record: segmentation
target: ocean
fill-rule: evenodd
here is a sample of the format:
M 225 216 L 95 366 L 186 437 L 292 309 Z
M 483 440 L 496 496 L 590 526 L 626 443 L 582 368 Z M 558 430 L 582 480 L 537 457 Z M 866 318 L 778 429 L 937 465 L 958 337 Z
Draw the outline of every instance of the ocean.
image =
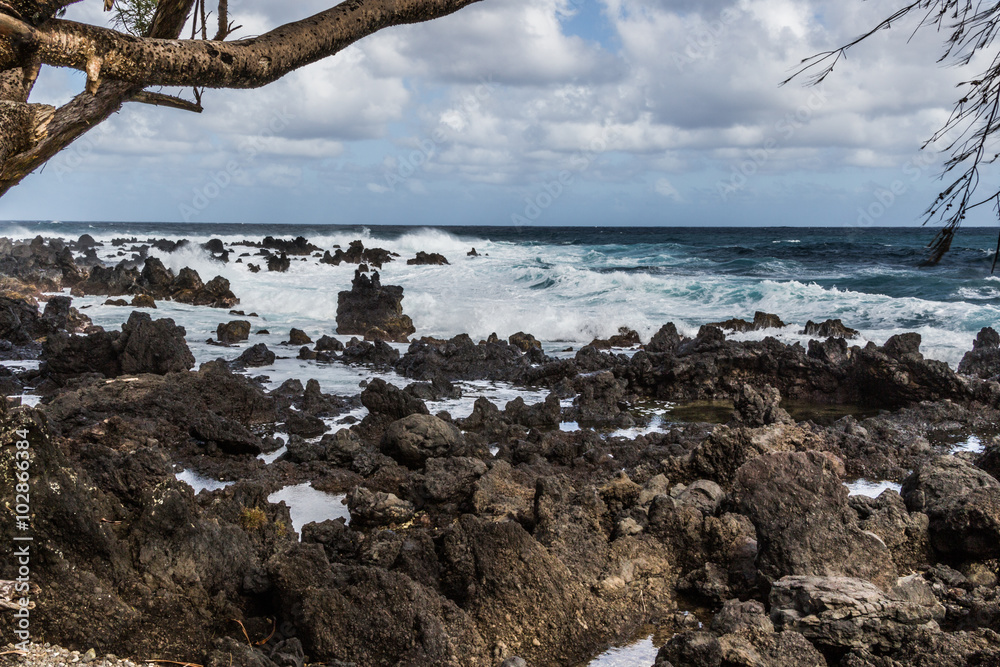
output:
M 989 273 L 998 232 L 991 228 L 962 228 L 950 253 L 938 267 L 921 268 L 920 263 L 933 228 L 791 228 L 449 227 L 198 224 L 15 222 L 0 225 L 0 235 L 21 239 L 38 235 L 75 239 L 85 232 L 104 242 L 116 237 L 187 239 L 199 243 L 217 237 L 227 244 L 246 239 L 303 236 L 325 250 L 355 239 L 400 253 L 401 258 L 381 270 L 383 283 L 404 286 L 403 306 L 421 335 L 444 337 L 466 332 L 476 339 L 525 331 L 546 343 L 546 349 L 577 346 L 629 326 L 647 339 L 664 323 L 673 321 L 681 332 L 692 336 L 702 324 L 734 317 L 751 318 L 756 310 L 775 313 L 790 326 L 740 336 L 754 339 L 768 334 L 789 342 L 807 340 L 798 333 L 807 321 L 839 318 L 862 333 L 861 342 L 883 343 L 892 334 L 913 330 L 923 336 L 923 354 L 956 366 L 981 327 L 1000 323 L 1000 277 Z M 349 289 L 355 266 L 294 262 L 288 273 L 250 273 L 244 264 L 220 264 L 195 245 L 169 255 L 152 251 L 170 268 L 195 267 L 206 281 L 217 274 L 229 279 L 244 311 L 255 311 L 284 334 L 291 325 L 318 334 L 334 331 L 338 291 Z M 160 309 L 188 328 L 191 339 L 211 336 L 222 317 L 218 312 L 162 304 Z M 99 323 L 117 325 L 127 317 L 127 311 L 94 303 L 87 313 Z M 404 260 L 421 251 L 442 253 L 452 263 L 447 266 L 407 266 Z M 118 261 L 117 248 L 104 246 L 107 261 Z M 474 246 L 480 257 L 465 255 Z

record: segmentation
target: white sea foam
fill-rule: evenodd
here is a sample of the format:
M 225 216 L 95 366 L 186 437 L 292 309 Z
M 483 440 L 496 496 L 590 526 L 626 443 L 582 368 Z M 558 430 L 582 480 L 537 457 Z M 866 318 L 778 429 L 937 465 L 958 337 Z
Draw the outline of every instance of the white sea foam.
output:
M 654 637 L 650 636 L 625 646 L 613 647 L 587 663 L 587 667 L 649 667 L 656 659 L 658 649 L 653 642 Z
M 234 482 L 224 482 L 212 479 L 199 474 L 192 470 L 186 469 L 174 475 L 176 479 L 187 484 L 193 489 L 196 494 L 204 490 L 213 491 L 226 488 Z
M 844 485 L 849 489 L 849 495 L 861 495 L 876 498 L 885 490 L 892 490 L 898 493 L 901 489 L 901 485 L 897 483 L 889 481 L 870 481 L 863 479 L 859 479 L 852 482 L 845 482 Z
M 665 322 L 673 321 L 684 335 L 693 335 L 704 322 L 751 316 L 757 310 L 776 313 L 790 325 L 785 329 L 741 334 L 739 340 L 773 335 L 788 342 L 807 342 L 798 332 L 807 320 L 838 318 L 861 331 L 860 345 L 870 340 L 880 344 L 893 334 L 916 330 L 923 337 L 922 350 L 925 356 L 957 365 L 979 328 L 1000 322 L 999 290 L 987 284 L 959 286 L 949 301 L 889 296 L 819 285 L 804 279 L 769 278 L 765 266 L 756 275 L 730 275 L 716 271 L 717 263 L 676 244 L 611 245 L 603 246 L 502 242 L 468 236 L 458 237 L 444 230 L 416 228 L 390 240 L 368 230 L 360 232 L 340 229 L 308 234 L 310 241 L 326 250 L 359 239 L 402 255 L 381 269 L 384 283 L 404 286 L 404 309 L 413 319 L 419 335 L 447 337 L 464 332 L 479 340 L 494 332 L 503 337 L 519 331 L 531 332 L 550 349 L 581 345 L 596 337 L 608 337 L 627 325 L 648 340 Z M 251 337 L 250 343 L 263 342 L 280 354 L 295 357 L 295 351 L 274 348 L 294 325 L 314 337 L 334 333 L 338 291 L 348 289 L 356 267 L 348 264 L 337 267 L 294 258 L 288 273 L 250 272 L 246 264 L 262 260 L 253 256 L 226 265 L 214 260 L 197 245 L 215 236 L 228 244 L 244 239 L 259 240 L 260 233 L 213 234 L 208 226 L 199 236 L 186 235 L 193 243 L 171 254 L 150 250 L 176 272 L 185 266 L 195 268 L 206 281 L 219 274 L 227 278 L 242 301 L 239 309 L 262 316 L 251 320 L 254 329 L 269 328 L 271 336 Z M 159 315 L 170 315 L 186 328 L 197 359 L 234 358 L 242 349 L 207 348 L 203 343 L 228 316 L 221 310 L 160 305 Z M 448 266 L 409 266 L 404 262 L 419 250 L 443 253 L 452 264 Z M 96 306 L 87 313 L 103 324 L 119 325 L 131 310 Z M 315 370 L 317 364 L 280 362 L 268 374 L 300 373 Z M 770 270 L 793 278 L 802 272 L 795 261 L 780 259 Z M 861 267 L 854 276 L 905 275 L 905 269 Z M 117 232 L 94 236 L 107 242 L 113 236 L 164 236 L 156 233 Z M 35 235 L 23 228 L 8 226 L 8 234 L 27 238 Z M 234 261 L 241 252 L 257 253 L 256 247 L 232 246 Z M 373 375 L 360 370 L 350 380 L 355 383 Z M 114 262 L 118 248 L 102 248 Z M 466 257 L 469 248 L 476 247 L 480 257 Z

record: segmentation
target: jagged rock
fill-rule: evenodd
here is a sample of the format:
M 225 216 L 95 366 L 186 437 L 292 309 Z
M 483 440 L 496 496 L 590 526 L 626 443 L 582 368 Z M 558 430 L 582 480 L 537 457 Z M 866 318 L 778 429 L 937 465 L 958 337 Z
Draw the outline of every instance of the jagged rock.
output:
M 640 345 L 641 341 L 638 333 L 626 327 L 620 327 L 618 334 L 612 336 L 608 339 L 595 339 L 587 345 L 595 349 L 610 349 L 613 347 L 621 347 L 626 348 Z
M 448 260 L 442 255 L 437 253 L 427 253 L 420 250 L 413 259 L 409 259 L 406 263 L 409 265 L 445 265 L 449 264 Z
M 366 264 L 380 269 L 383 264 L 390 262 L 398 255 L 381 248 L 375 248 L 365 249 L 362 241 L 356 240 L 350 243 L 347 251 L 338 248 L 332 256 L 327 251 L 319 262 L 329 264 L 338 265 L 344 262 L 354 264 Z
M 523 398 L 517 397 L 505 405 L 504 415 L 511 423 L 520 424 L 529 428 L 557 428 L 562 419 L 560 400 L 554 393 L 550 393 L 542 403 L 529 406 L 525 404 Z
M 780 407 L 781 396 L 777 389 L 769 385 L 764 385 L 759 391 L 748 384 L 743 383 L 738 389 L 734 401 L 734 408 L 733 419 L 734 423 L 752 427 L 764 426 L 776 423 L 793 423 L 792 419 L 786 411 Z
M 578 378 L 577 387 L 579 394 L 574 400 L 574 405 L 576 409 L 577 419 L 584 422 L 605 422 L 617 419 L 622 413 L 620 405 L 624 399 L 626 386 L 626 382 L 617 378 L 609 370 Z
M 381 441 L 381 452 L 412 468 L 421 468 L 428 459 L 463 455 L 465 447 L 465 442 L 461 432 L 457 427 L 434 416 L 425 414 L 413 414 L 391 423 Z
M 653 336 L 649 343 L 645 346 L 645 350 L 649 352 L 667 354 L 673 353 L 681 343 L 681 337 L 673 323 L 667 323 Z
M 185 330 L 168 318 L 153 320 L 148 314 L 134 311 L 122 328 L 122 333 L 116 344 L 122 374 L 154 373 L 163 374 L 190 369 L 194 364 L 194 358 L 185 340 Z
M 528 371 L 532 363 L 545 360 L 540 349 L 532 347 L 528 354 L 523 354 L 517 347 L 504 341 L 474 343 L 468 335 L 461 334 L 447 341 L 425 338 L 413 341 L 395 368 L 403 376 L 421 380 L 432 380 L 437 377 L 451 380 L 466 379 L 514 380 Z
M 366 335 L 373 328 L 381 329 L 393 342 L 407 342 L 409 335 L 416 331 L 409 317 L 403 314 L 401 303 L 403 296 L 403 288 L 398 286 L 383 286 L 376 271 L 370 278 L 364 273 L 357 271 L 350 291 L 340 291 L 338 298 L 337 323 L 337 333 L 344 335 Z
M 360 527 L 372 527 L 406 523 L 413 517 L 414 509 L 412 503 L 401 499 L 393 494 L 382 492 L 375 492 L 363 487 L 356 487 L 347 497 L 348 505 L 353 525 Z
M 276 357 L 274 353 L 270 351 L 264 343 L 258 343 L 244 350 L 234 361 L 236 363 L 245 367 L 256 367 L 267 366 L 273 364 Z
M 541 343 L 533 335 L 522 332 L 518 332 L 511 335 L 508 339 L 509 344 L 519 349 L 523 352 L 528 352 L 533 348 L 542 349 Z
M 800 334 L 823 339 L 834 338 L 852 339 L 859 336 L 859 331 L 845 326 L 840 319 L 829 319 L 825 321 L 818 323 L 809 320 Z
M 739 333 L 760 330 L 770 328 L 783 328 L 786 324 L 776 315 L 757 311 L 754 315 L 753 321 L 749 322 L 741 319 L 732 319 L 722 322 L 710 323 L 704 326 L 715 327 L 720 329 L 733 331 Z
M 322 249 L 311 243 L 301 235 L 292 240 L 278 239 L 267 235 L 257 247 L 273 249 L 289 255 L 309 255 Z
M 48 338 L 43 346 L 44 372 L 62 382 L 72 376 L 87 373 L 97 373 L 110 378 L 125 374 L 153 373 L 162 374 L 191 369 L 195 361 L 185 341 L 185 330 L 170 319 L 153 320 L 145 313 L 134 311 L 119 332 L 100 332 L 85 336 L 52 335 Z
M 931 543 L 937 552 L 948 557 L 976 559 L 995 558 L 1000 556 L 1000 483 L 990 475 L 967 462 L 952 456 L 943 456 L 929 460 L 904 480 L 901 494 L 910 512 L 922 512 L 928 515 Z
M 380 340 L 373 343 L 352 338 L 344 348 L 342 357 L 343 363 L 371 365 L 377 367 L 390 367 L 396 364 L 400 358 L 399 351 Z
M 1000 335 L 992 327 L 985 327 L 978 334 L 973 344 L 973 349 L 964 355 L 958 367 L 958 372 L 983 379 L 995 379 L 1000 378 Z
M 220 343 L 227 344 L 234 344 L 248 339 L 249 337 L 251 326 L 250 322 L 245 320 L 236 320 L 225 323 L 220 323 L 217 328 L 216 334 L 216 338 Z
M 39 329 L 39 318 L 37 306 L 22 299 L 16 299 L 0 296 L 0 338 L 15 344 L 27 344 L 43 334 Z
M 72 298 L 64 296 L 56 296 L 49 299 L 45 306 L 41 320 L 51 332 L 64 331 L 71 333 L 81 333 L 93 325 L 89 317 L 80 313 L 77 309 L 71 306 Z
M 773 582 L 769 597 L 771 618 L 776 627 L 798 631 L 811 641 L 825 648 L 844 649 L 877 647 L 883 651 L 897 649 L 907 641 L 907 635 L 918 629 L 937 630 L 938 626 L 934 619 L 935 610 L 932 605 L 913 602 L 888 594 L 868 581 L 845 577 L 789 576 Z M 927 587 L 925 601 L 935 601 L 927 584 L 915 577 L 910 585 Z
M 281 252 L 279 256 L 269 255 L 266 260 L 267 270 L 271 272 L 287 272 L 291 265 L 291 261 L 285 252 Z
M 790 575 L 847 576 L 865 578 L 886 588 L 895 581 L 896 571 L 890 552 L 878 537 L 861 529 L 857 516 L 848 505 L 848 491 L 841 482 L 842 464 L 828 455 L 816 452 L 781 452 L 756 458 L 743 465 L 737 473 L 731 494 L 735 506 L 753 522 L 759 543 L 757 565 L 762 574 L 771 581 Z
M 303 331 L 299 329 L 291 328 L 289 335 L 288 345 L 299 346 L 306 345 L 312 342 L 311 338 Z

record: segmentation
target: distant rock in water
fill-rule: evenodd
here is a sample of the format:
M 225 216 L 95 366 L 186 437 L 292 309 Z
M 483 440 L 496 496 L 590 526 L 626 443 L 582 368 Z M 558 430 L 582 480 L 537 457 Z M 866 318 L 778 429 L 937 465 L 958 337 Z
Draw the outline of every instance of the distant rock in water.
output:
M 169 299 L 182 303 L 231 309 L 240 301 L 231 291 L 229 281 L 218 275 L 206 284 L 195 270 L 185 267 L 175 277 L 157 257 L 146 258 L 142 271 L 129 267 L 123 262 L 113 267 L 94 266 L 87 278 L 77 285 L 79 292 L 86 295 L 116 296 L 133 295 L 147 295 L 156 299 Z
M 467 256 L 475 257 L 479 256 L 479 254 L 474 247 L 471 250 L 465 254 L 467 254 Z
M 281 252 L 281 254 L 277 256 L 272 255 L 267 257 L 267 269 L 271 272 L 286 272 L 290 267 L 291 261 L 285 252 Z
M 428 253 L 420 251 L 416 254 L 415 258 L 407 260 L 407 265 L 448 265 L 449 263 L 447 259 L 442 255 L 437 253 Z
M 741 333 L 771 328 L 783 328 L 786 324 L 776 315 L 757 311 L 754 315 L 753 321 L 749 322 L 741 319 L 732 319 L 722 322 L 709 323 L 706 326 L 716 327 L 720 329 Z
M 641 344 L 640 336 L 637 332 L 626 327 L 620 327 L 618 333 L 612 336 L 608 339 L 595 339 L 589 343 L 590 346 L 599 349 L 609 349 L 613 347 L 620 347 L 625 348 L 637 346 Z
M 958 367 L 958 373 L 974 376 L 983 379 L 995 379 L 1000 377 L 1000 335 L 992 327 L 985 327 L 978 334 L 973 344 L 973 349 L 964 355 Z
M 859 331 L 845 326 L 840 319 L 829 319 L 823 322 L 819 323 L 808 321 L 804 329 L 800 334 L 804 335 L 826 339 L 831 337 L 838 338 L 851 339 L 855 338 L 859 335 Z
M 380 248 L 373 248 L 365 249 L 361 240 L 355 240 L 350 243 L 347 251 L 337 248 L 332 255 L 327 251 L 320 260 L 321 263 L 336 265 L 343 263 L 358 264 L 367 264 L 379 269 L 384 264 L 392 261 L 399 254 Z
M 403 296 L 403 288 L 399 286 L 382 286 L 378 272 L 374 272 L 370 278 L 360 271 L 356 271 L 351 290 L 340 292 L 338 298 L 337 323 L 337 333 L 343 335 L 367 335 L 373 329 L 378 329 L 394 342 L 408 342 L 408 336 L 416 331 L 410 318 L 403 314 L 401 303 Z

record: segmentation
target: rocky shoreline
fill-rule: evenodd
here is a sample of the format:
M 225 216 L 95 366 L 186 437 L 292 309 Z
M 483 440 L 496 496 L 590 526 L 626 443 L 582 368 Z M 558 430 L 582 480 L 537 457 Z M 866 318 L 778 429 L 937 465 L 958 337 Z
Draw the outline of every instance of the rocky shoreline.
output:
M 9 397 L 29 389 L 43 398 L 37 407 L 0 404 L 0 490 L 6 507 L 16 506 L 17 441 L 30 442 L 33 602 L 31 636 L 73 649 L 208 666 L 398 665 L 575 665 L 653 625 L 666 640 L 655 666 L 788 665 L 866 666 L 1000 664 L 1000 439 L 1000 334 L 984 328 L 957 371 L 921 355 L 919 334 L 894 335 L 882 345 L 851 345 L 854 332 L 838 320 L 805 325 L 809 345 L 730 340 L 724 334 L 784 325 L 774 314 L 707 325 L 689 339 L 667 322 L 648 342 L 627 329 L 556 360 L 527 332 L 487 340 L 415 338 L 403 353 L 385 341 L 406 341 L 415 327 L 402 310 L 402 288 L 383 284 L 367 263 L 391 275 L 393 253 L 352 243 L 346 251 L 268 237 L 231 246 L 209 242 L 204 249 L 219 263 L 258 257 L 269 270 L 286 270 L 292 260 L 358 264 L 354 284 L 340 296 L 346 340 L 291 331 L 288 342 L 307 363 L 353 365 L 405 377 L 403 389 L 375 377 L 356 395 L 330 395 L 306 375 L 269 390 L 256 370 L 274 363 L 274 352 L 253 342 L 250 323 L 228 314 L 239 301 L 223 277 L 205 282 L 188 268 L 174 275 L 147 251 L 177 249 L 176 242 L 120 240 L 121 263 L 103 267 L 92 240 L 0 242 L 0 356 L 41 361 L 37 368 L 0 370 L 0 388 Z M 182 326 L 135 310 L 118 332 L 94 327 L 68 297 L 44 294 L 68 287 L 77 294 L 142 297 L 220 309 L 216 344 L 246 346 L 237 359 L 196 364 Z M 350 517 L 296 526 L 288 505 L 268 501 L 277 491 L 302 484 L 344 500 Z M 548 396 L 533 405 L 518 397 L 502 406 L 480 397 L 467 418 L 427 407 L 462 393 L 462 383 L 486 379 Z M 644 404 L 727 402 L 724 419 L 677 419 L 650 430 Z M 899 483 L 876 498 L 850 494 L 844 483 L 860 479 Z M 177 478 L 175 465 L 229 485 L 198 493 Z M 17 526 L 10 515 L 0 524 L 0 539 L 13 545 Z M 977 435 L 983 451 L 955 451 L 955 441 Z M 1 636 L 14 637 L 12 610 L 0 610 Z M 446 258 L 425 253 L 412 263 L 448 268 Z M 0 580 L 15 579 L 14 562 L 0 562 Z M 330 422 L 351 414 L 353 424 L 334 430 Z

